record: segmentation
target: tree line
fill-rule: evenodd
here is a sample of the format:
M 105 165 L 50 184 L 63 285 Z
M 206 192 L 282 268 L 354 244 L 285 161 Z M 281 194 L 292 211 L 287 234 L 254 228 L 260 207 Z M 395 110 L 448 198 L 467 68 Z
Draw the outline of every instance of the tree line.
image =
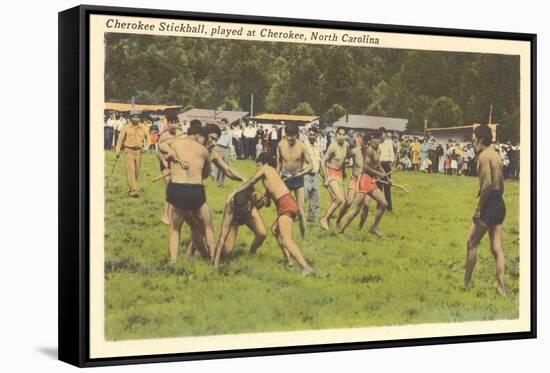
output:
M 491 104 L 493 122 L 500 123 L 499 140 L 519 141 L 519 56 L 506 55 L 411 50 L 228 40 L 106 33 L 105 100 L 127 102 L 134 96 L 137 104 L 176 104 L 188 108 L 195 107 L 250 111 L 250 96 L 254 93 L 254 112 L 290 113 L 321 116 L 321 123 L 332 123 L 346 113 L 406 118 L 409 122 L 408 130 L 422 131 L 426 119 L 429 127 L 445 127 L 487 122 Z

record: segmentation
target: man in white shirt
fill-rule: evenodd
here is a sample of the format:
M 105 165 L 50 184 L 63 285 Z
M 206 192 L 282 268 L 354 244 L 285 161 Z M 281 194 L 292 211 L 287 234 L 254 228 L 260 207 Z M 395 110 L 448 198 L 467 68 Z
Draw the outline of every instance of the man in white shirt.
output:
M 104 125 L 104 148 L 105 150 L 109 150 L 113 149 L 113 143 L 114 125 L 116 121 L 115 115 L 114 111 L 107 120 Z
M 228 122 L 223 118 L 220 125 L 221 133 L 214 149 L 221 157 L 225 163 L 230 164 L 230 147 L 232 140 L 232 136 L 229 130 Z M 224 187 L 225 173 L 217 167 L 212 162 L 211 166 L 212 174 L 219 187 Z
M 113 147 L 113 149 L 116 144 L 118 140 L 119 135 L 125 123 L 126 123 L 124 119 L 117 113 L 115 116 L 115 120 L 113 124 L 114 136 Z
M 394 152 L 395 160 L 398 160 L 400 152 L 401 152 L 401 143 L 398 135 L 394 135 L 393 138 L 393 148 Z
M 381 165 L 385 172 L 389 172 L 392 168 L 392 165 L 394 161 L 394 155 L 393 142 L 389 133 L 383 133 L 383 141 L 379 144 L 380 154 L 380 161 Z M 387 184 L 383 184 L 379 185 L 384 192 L 385 198 L 387 202 L 387 210 L 392 211 L 391 186 Z M 391 180 L 391 176 L 387 178 Z
M 244 134 L 244 158 L 246 159 L 250 158 L 255 159 L 255 146 L 256 128 L 252 126 L 252 122 L 248 122 L 243 132 Z
M 243 143 L 242 138 L 243 132 L 242 128 L 240 124 L 236 124 L 233 128 L 232 133 L 233 143 L 235 147 L 235 152 L 238 160 L 239 159 L 243 158 Z
M 269 139 L 270 137 L 270 142 L 271 150 L 273 155 L 276 156 L 277 149 L 279 141 L 277 130 L 277 127 L 273 125 L 272 127 L 271 127 Z
M 468 175 L 471 176 L 476 176 L 477 171 L 476 168 L 477 168 L 476 161 L 476 156 L 474 148 L 472 144 L 468 144 L 467 154 L 468 158 Z
M 306 205 L 309 200 L 310 213 L 309 211 L 308 221 L 318 221 L 320 214 L 320 179 L 319 172 L 322 155 L 318 138 L 318 132 L 315 127 L 311 127 L 308 131 L 308 141 L 305 142 L 306 148 L 312 162 L 312 171 L 304 176 L 305 199 Z

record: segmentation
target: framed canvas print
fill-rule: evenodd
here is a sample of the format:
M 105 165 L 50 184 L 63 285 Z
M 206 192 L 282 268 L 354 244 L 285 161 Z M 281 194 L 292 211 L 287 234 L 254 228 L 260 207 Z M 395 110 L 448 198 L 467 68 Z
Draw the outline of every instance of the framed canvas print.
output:
M 536 337 L 535 161 L 536 35 L 524 34 L 122 8 L 81 6 L 59 13 L 59 359 L 81 367 L 122 364 L 529 338 Z

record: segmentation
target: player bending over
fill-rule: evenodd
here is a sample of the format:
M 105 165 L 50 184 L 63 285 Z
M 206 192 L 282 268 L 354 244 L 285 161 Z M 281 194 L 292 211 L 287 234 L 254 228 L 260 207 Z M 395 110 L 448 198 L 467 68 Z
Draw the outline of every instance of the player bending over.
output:
M 264 152 L 257 157 L 256 163 L 258 168 L 255 174 L 238 188 L 236 194 L 251 187 L 261 180 L 268 195 L 274 202 L 277 210 L 278 216 L 274 224 L 275 228 L 275 232 L 283 253 L 287 259 L 293 258 L 301 267 L 305 275 L 313 272 L 313 268 L 307 263 L 293 237 L 293 223 L 298 214 L 298 207 L 296 201 L 276 170 L 276 161 L 270 153 Z
M 264 241 L 266 237 L 266 229 L 259 213 L 259 209 L 264 206 L 269 204 L 270 200 L 264 195 L 254 190 L 252 186 L 240 192 L 231 194 L 228 198 L 226 202 L 222 223 L 220 235 L 216 248 L 214 259 L 214 264 L 217 268 L 222 257 L 227 257 L 231 252 L 235 244 L 238 232 L 239 226 L 245 225 L 254 233 L 255 238 L 250 247 L 250 253 L 254 254 Z

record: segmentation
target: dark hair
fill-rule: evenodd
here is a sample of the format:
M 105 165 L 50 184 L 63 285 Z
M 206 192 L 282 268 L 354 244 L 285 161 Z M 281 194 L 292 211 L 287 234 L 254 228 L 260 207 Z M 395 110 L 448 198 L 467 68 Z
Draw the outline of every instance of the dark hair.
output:
M 370 134 L 364 133 L 362 137 L 364 142 L 366 143 L 370 141 L 372 138 L 372 136 Z
M 202 126 L 202 122 L 201 121 L 197 119 L 194 119 L 190 121 L 190 127 L 198 126 Z
M 250 201 L 250 197 L 253 191 L 254 191 L 254 187 L 250 185 L 250 187 L 235 194 L 234 197 L 234 204 L 239 207 L 244 206 Z
M 312 132 L 316 134 L 318 134 L 319 131 L 318 130 L 316 127 L 310 127 L 308 130 L 308 132 Z
M 173 114 L 168 114 L 166 117 L 168 122 L 171 123 L 175 122 L 179 122 L 179 119 L 177 115 Z
M 221 130 L 218 125 L 214 124 L 207 124 L 204 128 L 207 136 L 212 133 L 214 133 L 218 135 L 219 138 L 221 135 Z
M 292 124 L 287 124 L 285 127 L 285 131 L 286 135 L 295 136 L 297 136 L 299 132 L 298 128 L 299 127 L 295 124 L 290 123 Z
M 486 125 L 481 125 L 474 129 L 474 134 L 477 140 L 482 144 L 486 146 L 488 146 L 492 144 L 492 138 L 493 138 L 491 129 Z
M 256 162 L 259 163 L 263 164 L 267 164 L 275 168 L 277 164 L 275 158 L 270 152 L 261 152 L 256 159 Z
M 377 138 L 377 139 L 381 138 L 383 131 L 379 130 L 375 130 L 372 134 L 372 137 L 370 138 Z
M 207 135 L 203 127 L 201 126 L 193 125 L 191 126 L 190 126 L 187 132 L 187 133 L 189 136 L 194 135 L 198 135 L 202 136 L 206 138 L 207 136 Z
M 336 133 L 338 134 L 342 129 L 344 132 L 344 134 L 347 134 L 347 131 L 345 127 L 340 127 L 336 129 Z

